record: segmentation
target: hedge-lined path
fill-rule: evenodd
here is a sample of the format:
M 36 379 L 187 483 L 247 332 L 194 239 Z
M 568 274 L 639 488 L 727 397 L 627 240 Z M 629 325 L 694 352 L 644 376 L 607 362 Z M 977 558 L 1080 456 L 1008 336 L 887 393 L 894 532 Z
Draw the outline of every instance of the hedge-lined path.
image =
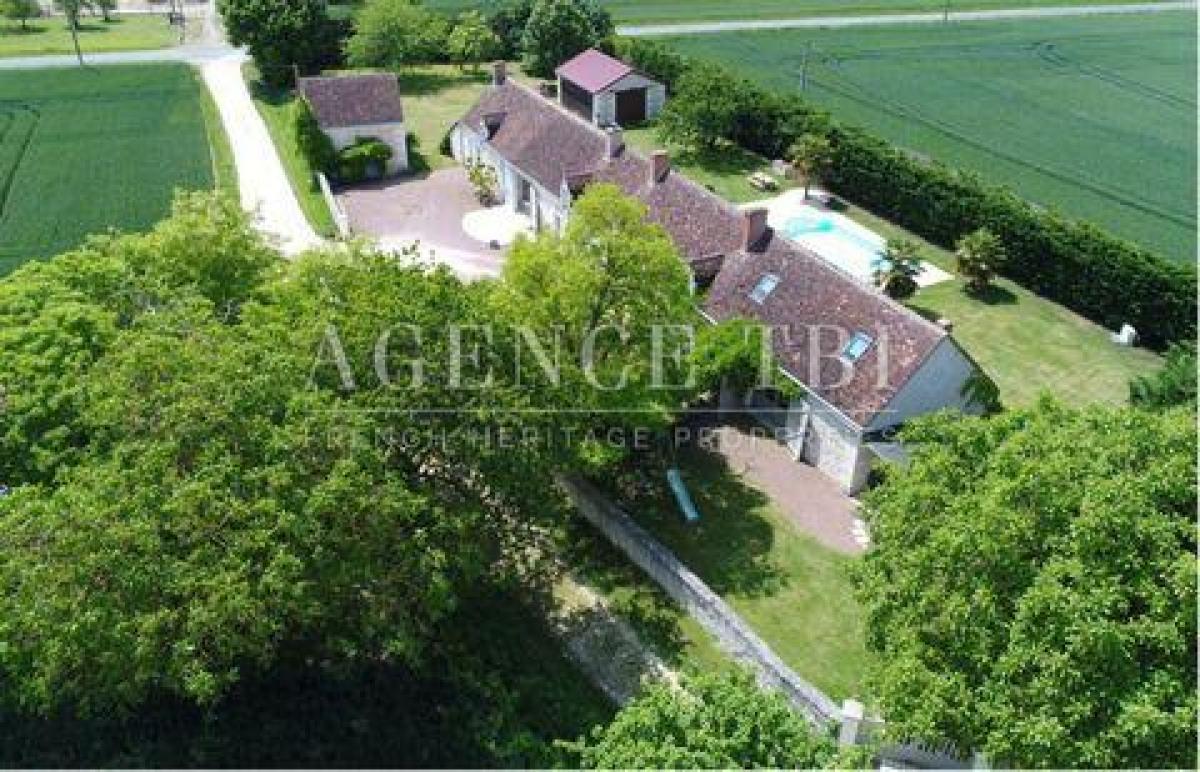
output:
M 259 230 L 276 240 L 285 254 L 294 255 L 325 243 L 311 227 L 299 204 L 270 135 L 252 100 L 242 73 L 243 56 L 235 54 L 203 65 L 201 69 L 205 82 L 217 105 L 234 156 L 243 208 L 255 214 Z
M 618 34 L 630 36 L 663 36 L 793 28 L 838 28 L 842 27 L 977 21 L 1081 16 L 1113 14 L 1148 13 L 1197 9 L 1197 0 L 1176 0 L 1168 2 L 988 10 L 951 12 L 947 15 L 939 12 L 923 13 L 808 17 L 791 19 L 743 20 L 711 22 L 644 25 L 623 25 L 618 28 Z

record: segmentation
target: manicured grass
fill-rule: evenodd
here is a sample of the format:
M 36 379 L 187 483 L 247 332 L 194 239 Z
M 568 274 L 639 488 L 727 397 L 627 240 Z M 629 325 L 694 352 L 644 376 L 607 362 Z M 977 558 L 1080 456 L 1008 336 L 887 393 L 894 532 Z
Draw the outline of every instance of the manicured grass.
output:
M 85 17 L 81 23 L 80 46 L 84 54 L 114 51 L 157 49 L 173 46 L 178 43 L 178 31 L 166 23 L 165 14 L 114 16 L 111 22 Z M 73 42 L 68 28 L 61 18 L 30 20 L 26 29 L 22 29 L 19 23 L 0 21 L 0 58 L 7 57 L 61 54 L 74 54 Z
M 789 666 L 835 699 L 863 695 L 863 679 L 870 661 L 864 645 L 861 612 L 854 597 L 848 568 L 854 559 L 834 552 L 803 533 L 776 511 L 764 494 L 747 483 L 718 456 L 695 448 L 681 449 L 676 460 L 703 517 L 699 525 L 685 525 L 664 482 L 656 494 L 627 504 L 628 511 L 732 606 Z M 728 660 L 707 638 L 707 634 L 690 620 L 677 631 L 686 664 L 706 668 L 727 666 Z M 651 597 L 640 603 L 653 608 Z
M 292 90 L 271 88 L 261 81 L 254 65 L 246 65 L 244 72 L 255 104 L 267 127 L 301 208 L 314 231 L 325 237 L 337 236 L 337 229 L 309 163 L 302 154 L 295 140 L 293 129 L 295 94 Z
M 999 385 L 1003 402 L 1011 406 L 1029 404 L 1045 391 L 1070 404 L 1122 403 L 1128 400 L 1127 384 L 1130 377 L 1151 371 L 1161 365 L 1161 358 L 1143 349 L 1129 349 L 1113 345 L 1104 329 L 1069 310 L 1006 280 L 997 281 L 997 290 L 980 299 L 963 292 L 963 283 L 957 279 L 918 292 L 909 305 L 929 318 L 947 318 L 955 324 L 954 336 Z M 733 148 L 709 158 L 690 157 L 673 149 L 672 162 L 675 168 L 732 201 L 742 203 L 766 199 L 776 194 L 759 192 L 746 182 L 746 174 L 767 169 L 766 159 Z M 954 259 L 951 253 L 858 207 L 852 205 L 844 214 L 888 238 L 905 237 L 920 243 L 922 257 L 953 273 Z M 627 142 L 646 153 L 661 146 L 650 128 L 626 132 Z M 795 184 L 780 180 L 782 190 Z
M 410 134 L 410 164 L 413 171 L 434 170 L 455 166 L 454 159 L 440 152 L 441 145 L 452 124 L 463 116 L 478 98 L 490 78 L 485 69 L 464 71 L 449 65 L 432 65 L 405 69 L 399 74 L 407 128 Z
M 735 19 L 763 19 L 837 15 L 852 15 L 905 12 L 941 12 L 946 5 L 945 0 L 740 0 L 736 3 L 725 0 L 598 0 L 621 23 L 662 23 Z M 986 0 L 949 0 L 952 10 L 964 10 L 1115 3 L 1122 0 Z M 427 6 L 455 13 L 469 8 L 489 7 L 487 0 L 426 0 Z
M 806 48 L 811 45 L 806 96 L 849 123 L 860 125 L 920 154 L 979 172 L 988 181 L 1010 185 L 1023 196 L 1136 241 L 1179 261 L 1196 259 L 1196 16 L 1188 11 L 1154 14 L 971 23 L 814 30 L 783 30 L 671 38 L 673 45 L 686 54 L 718 60 L 769 86 L 797 91 Z
M 0 277 L 27 260 L 51 256 L 79 244 L 86 235 L 112 229 L 143 230 L 167 214 L 175 188 L 204 189 L 213 187 L 213 164 L 201 99 L 202 86 L 193 70 L 182 64 L 0 72 Z

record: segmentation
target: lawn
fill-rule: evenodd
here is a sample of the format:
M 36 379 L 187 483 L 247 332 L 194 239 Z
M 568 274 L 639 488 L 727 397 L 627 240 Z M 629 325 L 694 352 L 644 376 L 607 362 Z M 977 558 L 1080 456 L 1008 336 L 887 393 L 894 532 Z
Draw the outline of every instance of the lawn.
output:
M 954 336 L 998 384 L 1004 404 L 1011 406 L 1027 405 L 1045 391 L 1070 404 L 1122 403 L 1128 400 L 1128 379 L 1161 366 L 1161 358 L 1146 350 L 1117 347 L 1109 341 L 1108 331 L 1057 304 L 1004 279 L 997 281 L 995 291 L 980 299 L 964 292 L 962 282 L 957 279 L 919 291 L 909 305 L 930 318 L 948 318 L 954 325 Z M 672 162 L 675 168 L 732 201 L 743 204 L 771 196 L 753 188 L 745 179 L 749 172 L 766 170 L 766 159 L 732 148 L 708 158 L 690 157 L 673 149 Z M 887 238 L 902 237 L 913 239 L 921 246 L 922 257 L 953 273 L 954 255 L 852 204 L 845 214 Z M 625 132 L 628 143 L 646 153 L 661 146 L 652 128 Z M 781 180 L 783 189 L 791 184 Z
M 739 19 L 758 19 L 907 12 L 940 12 L 946 7 L 946 0 L 741 0 L 735 3 L 724 0 L 599 0 L 600 4 L 609 10 L 618 23 L 663 23 Z M 1125 0 L 1002 0 L 949 0 L 952 10 L 1101 4 L 1121 2 Z M 486 0 L 424 0 L 427 6 L 449 12 L 456 12 L 471 8 L 488 8 L 492 4 Z
M 198 74 L 183 64 L 0 72 L 0 277 L 27 260 L 51 256 L 80 243 L 86 235 L 114 228 L 129 231 L 144 230 L 167 214 L 175 188 L 208 189 L 214 185 L 214 156 L 210 148 Z
M 1196 259 L 1196 18 L 1193 12 L 937 25 L 917 25 L 828 30 L 783 30 L 670 38 L 685 53 L 721 61 L 763 84 L 792 92 L 798 89 L 806 48 L 812 45 L 806 95 L 849 123 L 860 125 L 920 154 L 979 172 L 989 181 L 1010 185 L 1024 196 L 1141 243 L 1175 260 Z
M 476 72 L 459 70 L 456 66 L 432 65 L 418 68 L 407 68 L 399 74 L 407 127 L 410 134 L 410 161 L 413 171 L 436 170 L 456 165 L 452 158 L 440 152 L 440 147 L 452 124 L 463 116 L 479 97 L 490 78 L 484 68 Z
M 165 14 L 117 16 L 110 22 L 85 17 L 81 25 L 80 46 L 84 54 L 101 52 L 166 48 L 178 43 L 178 32 L 166 23 Z M 19 23 L 0 22 L 0 58 L 7 57 L 59 54 L 74 54 L 74 48 L 69 30 L 61 19 L 37 19 L 29 22 L 27 29 L 22 29 Z
M 243 70 L 255 104 L 267 127 L 301 208 L 314 231 L 325 237 L 333 237 L 338 234 L 332 215 L 317 183 L 313 170 L 297 145 L 293 129 L 295 94 L 294 90 L 273 88 L 262 82 L 254 65 L 248 63 Z
M 863 680 L 870 660 L 864 646 L 861 612 L 854 597 L 848 568 L 854 559 L 830 550 L 804 534 L 775 510 L 763 493 L 743 481 L 720 456 L 693 447 L 681 449 L 676 460 L 703 517 L 695 527 L 684 524 L 665 483 L 655 493 L 624 505 L 639 523 L 648 529 L 736 610 L 791 668 L 836 700 L 863 694 Z M 709 669 L 729 666 L 729 660 L 707 633 L 657 592 L 639 583 L 632 565 L 620 570 L 612 558 L 592 551 L 592 561 L 583 563 L 587 580 L 617 600 L 613 604 L 678 665 Z

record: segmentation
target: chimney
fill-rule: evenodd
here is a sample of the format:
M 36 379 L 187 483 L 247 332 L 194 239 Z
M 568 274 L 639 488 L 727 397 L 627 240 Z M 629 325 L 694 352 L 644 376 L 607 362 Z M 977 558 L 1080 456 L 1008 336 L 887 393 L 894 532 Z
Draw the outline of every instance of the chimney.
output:
M 606 139 L 606 150 L 608 158 L 615 158 L 620 155 L 624 147 L 623 135 L 621 129 L 616 126 L 610 126 L 605 129 Z
M 668 152 L 660 150 L 654 152 L 651 157 L 651 175 L 650 184 L 655 185 L 665 180 L 671 169 L 671 164 Z
M 500 86 L 505 84 L 507 80 L 507 69 L 506 62 L 501 60 L 493 63 L 492 68 L 492 86 Z
M 741 249 L 746 252 L 753 251 L 764 238 L 768 230 L 768 210 L 761 206 L 742 210 L 742 240 Z

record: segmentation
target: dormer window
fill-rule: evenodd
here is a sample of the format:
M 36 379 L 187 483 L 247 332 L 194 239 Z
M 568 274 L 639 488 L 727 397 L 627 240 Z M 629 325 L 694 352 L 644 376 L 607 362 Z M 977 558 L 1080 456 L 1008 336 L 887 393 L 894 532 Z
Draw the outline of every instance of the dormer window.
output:
M 759 304 L 764 303 L 768 296 L 773 292 L 780 282 L 780 278 L 776 275 L 768 273 L 762 276 L 750 294 L 750 299 Z
M 841 356 L 850 363 L 855 363 L 866 353 L 874 341 L 871 336 L 863 332 L 856 332 L 849 340 L 842 349 Z

